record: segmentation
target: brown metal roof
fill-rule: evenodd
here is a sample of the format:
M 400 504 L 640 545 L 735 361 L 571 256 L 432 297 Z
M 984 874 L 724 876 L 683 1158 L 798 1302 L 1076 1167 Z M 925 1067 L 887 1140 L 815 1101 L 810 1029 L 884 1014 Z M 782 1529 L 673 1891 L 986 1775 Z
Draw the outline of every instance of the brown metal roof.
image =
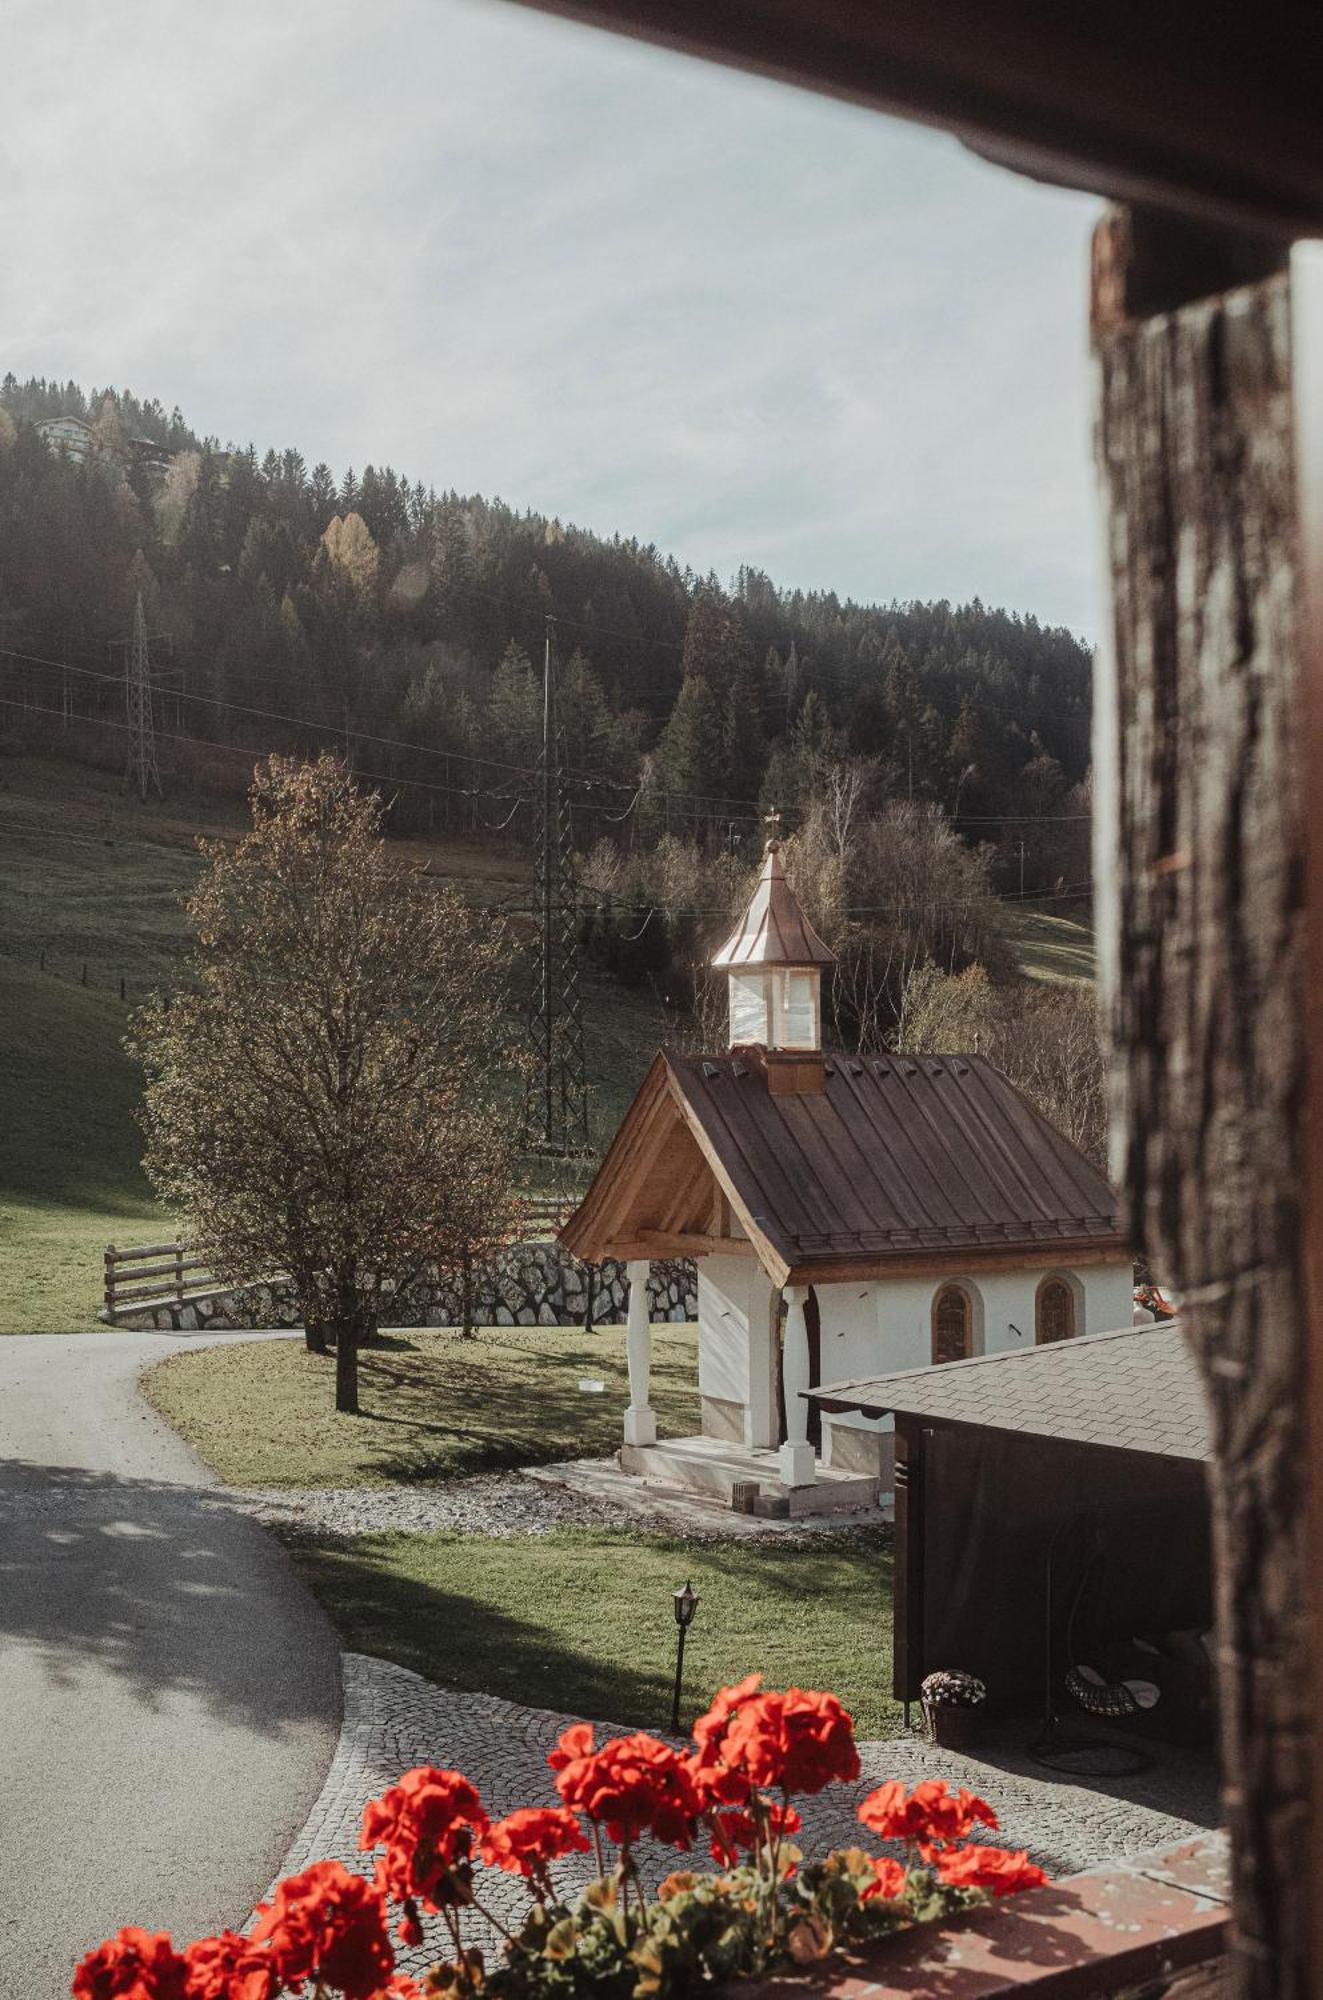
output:
M 1065 1245 L 1124 1253 L 1116 1196 L 1102 1175 L 985 1059 L 977 1056 L 828 1058 L 822 1092 L 773 1094 L 766 1067 L 755 1050 L 716 1057 L 666 1057 L 670 1078 L 696 1135 L 755 1239 L 761 1238 L 788 1271 L 847 1262 L 855 1269 L 904 1257 L 1036 1251 L 1051 1261 Z
M 946 1422 L 1177 1458 L 1208 1460 L 1213 1450 L 1207 1402 L 1198 1367 L 1176 1322 L 1128 1328 L 891 1375 L 826 1385 L 809 1393 L 827 1410 L 913 1415 Z
M 790 886 L 780 859 L 778 843 L 773 839 L 768 842 L 762 873 L 746 913 L 711 963 L 715 969 L 737 969 L 745 966 L 768 967 L 811 967 L 835 964 L 835 955 L 808 922 Z

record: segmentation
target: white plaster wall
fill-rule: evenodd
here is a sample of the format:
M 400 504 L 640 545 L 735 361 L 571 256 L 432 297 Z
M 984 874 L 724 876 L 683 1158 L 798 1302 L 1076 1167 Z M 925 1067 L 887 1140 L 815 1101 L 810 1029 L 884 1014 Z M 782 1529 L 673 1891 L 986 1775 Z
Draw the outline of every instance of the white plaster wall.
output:
M 1038 1284 L 1049 1272 L 1071 1278 L 1077 1299 L 1077 1334 L 1119 1329 L 1131 1324 L 1133 1279 L 1130 1261 L 1078 1270 L 1046 1264 L 1039 1269 L 967 1276 L 954 1269 L 926 1279 L 893 1279 L 815 1287 L 821 1324 L 820 1378 L 824 1383 L 931 1365 L 931 1304 L 941 1283 L 964 1283 L 974 1299 L 974 1353 L 1027 1349 L 1035 1343 L 1035 1301 Z M 831 1417 L 831 1422 L 871 1430 L 890 1430 L 891 1419 L 873 1420 L 845 1413 Z
M 749 1396 L 749 1325 L 751 1280 L 756 1267 L 753 1258 L 716 1254 L 702 1258 L 698 1265 L 699 1395 L 748 1406 Z

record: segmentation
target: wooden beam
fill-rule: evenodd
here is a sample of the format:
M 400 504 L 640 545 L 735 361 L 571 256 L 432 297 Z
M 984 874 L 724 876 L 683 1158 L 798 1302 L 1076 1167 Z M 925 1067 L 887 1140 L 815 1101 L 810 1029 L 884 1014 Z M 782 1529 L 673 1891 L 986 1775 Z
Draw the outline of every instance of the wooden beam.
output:
M 1257 7 L 1209 9 L 1203 0 L 1113 0 L 1105 7 L 1051 5 L 1039 0 L 805 0 L 525 0 L 528 5 L 944 128 L 995 160 L 1022 172 L 1128 201 L 1152 203 L 1217 222 L 1295 235 L 1323 233 L 1323 125 L 1317 105 L 1322 15 L 1313 0 L 1261 0 Z
M 605 1255 L 624 1261 L 634 1258 L 697 1258 L 715 1254 L 722 1254 L 753 1258 L 756 1254 L 753 1245 L 745 1239 L 722 1237 L 695 1231 L 667 1231 L 659 1229 L 638 1229 L 631 1238 L 612 1241 Z
M 733 1184 L 702 1123 L 694 1113 L 673 1075 L 668 1074 L 667 1082 L 671 1099 L 727 1199 L 732 1215 L 738 1218 L 774 1286 L 782 1286 L 787 1282 L 790 1266 L 782 1251 L 763 1231 Z
M 1114 1263 L 1129 1253 L 1125 1241 L 1112 1241 L 1100 1246 L 1096 1238 L 1080 1243 L 1045 1241 L 1031 1250 L 1017 1248 L 1004 1251 L 966 1246 L 936 1247 L 919 1252 L 866 1254 L 809 1260 L 791 1268 L 784 1283 L 813 1284 L 864 1282 L 886 1278 L 931 1277 L 935 1284 L 943 1277 L 1014 1271 L 1039 1271 L 1061 1267 L 1073 1269 Z
M 1313 1683 L 1309 1697 L 1313 1719 L 1313 1961 L 1323 1969 L 1323 1587 L 1317 1551 L 1323 1550 L 1323 1472 L 1316 1460 L 1317 1441 L 1323 1438 L 1323 814 L 1316 809 L 1307 814 L 1304 1021 L 1307 1068 L 1305 1226 L 1308 1327 L 1305 1378 L 1307 1436 L 1314 1444 L 1309 1463 L 1309 1540 L 1313 1586 L 1311 1613 Z M 1323 757 L 1323 250 L 1311 244 L 1296 251 L 1292 268 L 1297 474 L 1300 498 L 1300 548 L 1302 605 L 1300 677 L 1307 769 L 1316 773 Z
M 1306 1499 L 1311 1468 L 1301 1199 L 1305 1165 L 1302 958 L 1302 749 L 1296 645 L 1294 490 L 1288 282 L 1282 273 L 1221 292 L 1206 241 L 1181 262 L 1202 295 L 1179 306 L 1171 297 L 1172 238 L 1145 245 L 1146 219 L 1115 214 L 1100 224 L 1095 249 L 1096 436 L 1112 600 L 1111 642 L 1099 667 L 1096 761 L 1116 824 L 1098 827 L 1098 855 L 1118 855 L 1116 884 L 1103 893 L 1100 930 L 1118 946 L 1109 1008 L 1121 1113 L 1122 1180 L 1137 1248 L 1184 1297 L 1183 1316 L 1208 1389 L 1217 1455 L 1211 1482 L 1217 1580 L 1223 1764 L 1233 1848 L 1233 1991 L 1281 2000 L 1317 1991 L 1323 1963 L 1310 1970 L 1309 1733 L 1319 1714 L 1309 1653 Z M 1244 274 L 1247 245 L 1229 241 L 1222 276 L 1230 287 Z M 1167 263 L 1162 310 L 1154 314 L 1147 277 Z
M 893 1695 L 905 1703 L 918 1699 L 923 1670 L 923 1432 L 920 1418 L 900 1415 L 895 1419 L 893 1621 Z

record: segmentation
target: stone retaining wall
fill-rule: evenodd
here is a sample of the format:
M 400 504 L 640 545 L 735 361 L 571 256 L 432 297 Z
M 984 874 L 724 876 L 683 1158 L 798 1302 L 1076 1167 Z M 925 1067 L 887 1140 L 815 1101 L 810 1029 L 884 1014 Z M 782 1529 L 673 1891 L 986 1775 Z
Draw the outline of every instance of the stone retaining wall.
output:
M 474 1273 L 474 1318 L 479 1325 L 582 1326 L 588 1313 L 591 1290 L 591 1323 L 597 1325 L 623 1323 L 629 1286 L 625 1266 L 612 1260 L 595 1267 L 584 1267 L 553 1243 L 514 1245 L 494 1263 Z M 179 1303 L 166 1300 L 147 1309 L 116 1314 L 115 1324 L 129 1329 L 189 1331 L 294 1327 L 301 1324 L 287 1284 L 264 1282 L 239 1289 L 198 1295 Z M 651 1265 L 650 1315 L 653 1322 L 685 1322 L 697 1319 L 696 1266 L 689 1260 Z M 438 1280 L 428 1301 L 388 1314 L 384 1323 L 396 1326 L 446 1327 L 462 1324 L 462 1290 L 457 1280 Z

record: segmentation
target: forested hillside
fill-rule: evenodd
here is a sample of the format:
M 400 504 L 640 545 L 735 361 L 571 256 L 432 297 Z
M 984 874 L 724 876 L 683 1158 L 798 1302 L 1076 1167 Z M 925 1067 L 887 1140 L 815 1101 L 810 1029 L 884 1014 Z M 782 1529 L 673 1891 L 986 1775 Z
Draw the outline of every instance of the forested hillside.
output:
M 795 822 L 807 811 L 825 765 L 864 771 L 870 812 L 902 800 L 938 805 L 968 843 L 988 841 L 993 886 L 1044 890 L 1084 875 L 1090 663 L 1072 634 L 984 604 L 856 604 L 826 593 L 783 590 L 752 569 L 723 586 L 620 534 L 610 538 L 476 496 L 437 492 L 382 466 L 336 474 L 289 451 L 221 447 L 151 400 L 8 376 L 0 389 L 0 709 L 8 733 L 113 765 L 122 757 L 122 646 L 141 590 L 151 631 L 162 754 L 183 784 L 226 790 L 239 784 L 256 751 L 339 743 L 361 771 L 390 781 L 399 830 L 527 833 L 528 780 L 541 732 L 540 660 L 548 613 L 553 615 L 578 846 L 652 844 L 664 831 L 751 853 L 760 811 L 773 801 Z M 52 449 L 34 426 L 53 415 L 82 416 L 92 429 L 85 458 Z

